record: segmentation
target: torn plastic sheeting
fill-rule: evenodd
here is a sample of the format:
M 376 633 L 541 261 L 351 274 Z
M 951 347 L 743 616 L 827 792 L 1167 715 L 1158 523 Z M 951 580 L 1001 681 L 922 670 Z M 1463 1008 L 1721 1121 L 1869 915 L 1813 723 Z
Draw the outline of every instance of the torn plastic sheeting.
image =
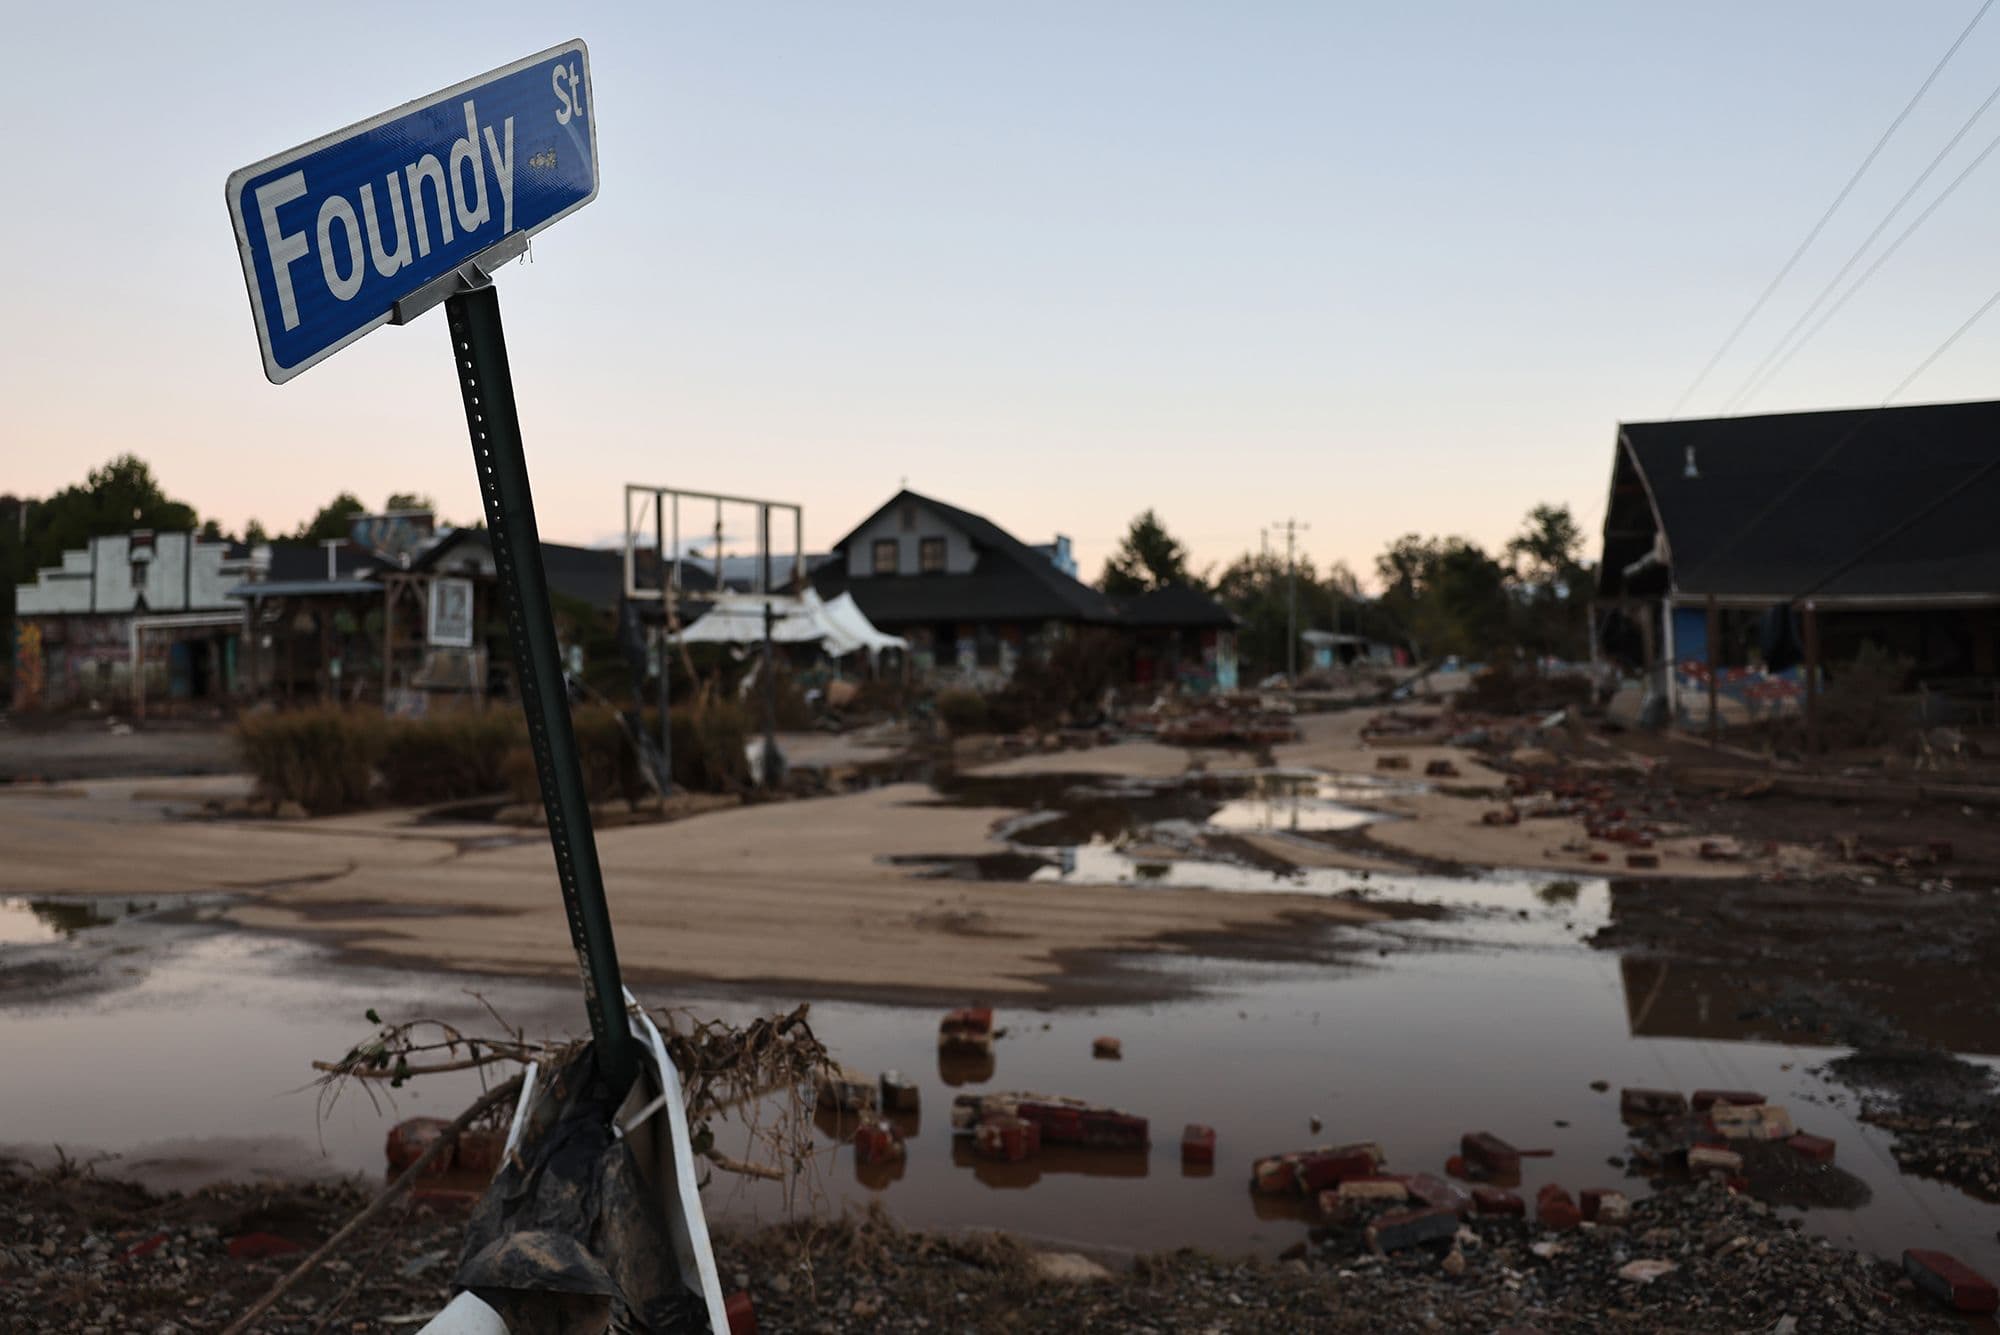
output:
M 652 1061 L 622 1099 L 615 1099 L 598 1076 L 593 1053 L 588 1046 L 538 1093 L 527 1113 L 517 1148 L 473 1213 L 453 1288 L 469 1291 L 497 1312 L 510 1330 L 576 1335 L 604 1332 L 701 1332 L 712 1330 L 705 1224 L 687 1218 L 673 1141 L 683 1118 L 634 1120 L 665 1091 Z M 681 1097 L 676 1080 L 668 1101 Z M 645 1047 L 646 1026 L 635 1026 Z

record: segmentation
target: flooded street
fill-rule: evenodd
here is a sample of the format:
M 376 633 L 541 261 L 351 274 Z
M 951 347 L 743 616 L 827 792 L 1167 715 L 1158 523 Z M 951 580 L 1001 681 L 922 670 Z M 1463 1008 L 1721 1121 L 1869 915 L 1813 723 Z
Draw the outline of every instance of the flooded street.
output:
M 1945 1247 L 1978 1267 L 2000 1266 L 2000 1208 L 1897 1170 L 1886 1132 L 1858 1121 L 1856 1096 L 1815 1073 L 1844 1049 L 1790 1044 L 1744 1020 L 1721 979 L 1676 978 L 1584 943 L 1609 921 L 1614 901 L 1606 881 L 1524 873 L 1448 876 L 1317 868 L 1283 871 L 1198 854 L 1202 833 L 1344 831 L 1375 817 L 1349 805 L 1354 785 L 1298 779 L 1186 790 L 1083 787 L 1080 800 L 1006 821 L 995 846 L 1003 870 L 945 862 L 930 874 L 1336 896 L 1386 911 L 1362 925 L 1300 924 L 1296 951 L 1160 953 L 1122 957 L 1119 971 L 1145 980 L 1143 1005 L 999 1006 L 992 1066 L 939 1061 L 936 1008 L 816 1001 L 812 1023 L 839 1060 L 871 1074 L 895 1068 L 921 1085 L 922 1113 L 903 1120 L 909 1159 L 892 1169 L 857 1168 L 840 1125 L 823 1113 L 808 1198 L 822 1211 L 878 1199 L 910 1227 L 989 1227 L 1109 1254 L 1195 1246 L 1227 1254 L 1276 1255 L 1308 1235 L 1304 1202 L 1253 1196 L 1246 1182 L 1253 1157 L 1322 1143 L 1379 1140 L 1393 1170 L 1439 1172 L 1465 1132 L 1483 1130 L 1551 1156 L 1525 1160 L 1523 1189 L 1551 1181 L 1645 1195 L 1646 1181 L 1614 1166 L 1631 1148 L 1617 1105 L 1620 1086 L 1754 1089 L 1789 1107 L 1801 1128 L 1838 1141 L 1838 1164 L 1865 1186 L 1865 1205 L 1802 1212 L 1805 1229 L 1883 1255 L 1911 1246 Z M 215 922 L 221 900 L 0 902 L 0 1032 L 0 1058 L 15 1075 L 0 1086 L 0 1143 L 30 1157 L 114 1153 L 114 1172 L 169 1188 L 267 1174 L 382 1173 L 382 1136 L 397 1117 L 456 1112 L 479 1088 L 475 1073 L 428 1077 L 373 1104 L 359 1088 L 321 1109 L 309 1061 L 335 1058 L 372 1032 L 368 1009 L 391 1021 L 435 1015 L 476 1033 L 495 1029 L 476 993 L 532 1038 L 580 1033 L 584 1024 L 573 986 L 348 963 L 321 945 Z M 1143 1155 L 1054 1150 L 1017 1165 L 977 1159 L 948 1133 L 952 1095 L 993 1089 L 1068 1094 L 1149 1117 L 1154 1145 Z M 647 1002 L 737 1019 L 794 1005 L 799 995 L 639 988 Z M 719 1173 L 707 1194 L 712 1215 L 768 1222 L 785 1214 L 778 1187 Z M 1183 1169 L 1177 1140 L 1189 1121 L 1217 1128 L 1214 1169 Z M 720 1127 L 720 1149 L 756 1158 L 741 1128 Z M 1122 1061 L 1092 1058 L 1097 1035 L 1122 1039 Z M 1097 797 L 1128 811 L 1123 829 L 1097 809 Z

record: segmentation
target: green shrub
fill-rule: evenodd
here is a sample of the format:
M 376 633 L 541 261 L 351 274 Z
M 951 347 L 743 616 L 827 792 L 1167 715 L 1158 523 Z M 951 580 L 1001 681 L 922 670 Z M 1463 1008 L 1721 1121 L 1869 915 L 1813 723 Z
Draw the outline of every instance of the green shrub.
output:
M 316 816 L 361 807 L 368 803 L 376 765 L 384 749 L 385 719 L 370 711 L 350 711 L 331 706 L 244 716 L 237 725 L 236 740 L 243 761 L 254 776 L 260 793 L 275 802 L 294 802 Z
M 510 784 L 504 767 L 510 749 L 522 744 L 526 727 L 519 712 L 497 707 L 488 710 L 451 712 L 420 719 L 387 721 L 380 763 L 384 789 L 389 801 L 401 804 L 426 804 L 485 795 L 506 790 Z
M 986 731 L 989 726 L 989 712 L 986 698 L 977 691 L 960 688 L 941 690 L 935 700 L 936 715 L 953 734 L 964 735 Z

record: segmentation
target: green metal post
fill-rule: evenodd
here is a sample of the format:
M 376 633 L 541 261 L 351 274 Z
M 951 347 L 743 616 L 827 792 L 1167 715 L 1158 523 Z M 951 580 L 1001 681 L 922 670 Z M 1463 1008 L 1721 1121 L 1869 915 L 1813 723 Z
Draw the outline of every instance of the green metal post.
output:
M 496 291 L 490 282 L 449 297 L 445 303 L 456 365 L 520 691 L 573 945 L 577 954 L 600 1073 L 617 1089 L 628 1088 L 636 1073 L 636 1048 L 626 1021 L 623 990 L 557 644 Z

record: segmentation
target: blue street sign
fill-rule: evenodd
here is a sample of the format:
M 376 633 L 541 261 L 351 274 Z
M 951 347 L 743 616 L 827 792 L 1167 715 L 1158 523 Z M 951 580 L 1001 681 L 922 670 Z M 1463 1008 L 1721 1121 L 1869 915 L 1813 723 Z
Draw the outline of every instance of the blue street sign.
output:
M 595 198 L 598 188 L 594 101 L 590 93 L 587 48 L 577 39 L 238 170 L 228 180 L 227 195 L 267 376 L 279 384 L 388 321 L 415 312 L 411 298 L 482 254 L 490 265 L 520 252 L 528 237 Z

